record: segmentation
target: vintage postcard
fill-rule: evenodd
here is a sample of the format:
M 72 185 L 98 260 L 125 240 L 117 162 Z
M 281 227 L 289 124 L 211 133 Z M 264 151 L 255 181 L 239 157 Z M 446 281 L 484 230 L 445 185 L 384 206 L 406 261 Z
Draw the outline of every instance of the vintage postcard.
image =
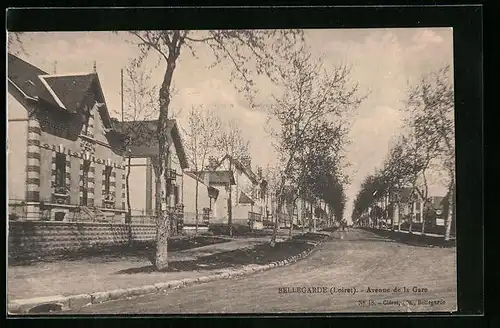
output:
M 132 314 L 438 312 L 457 312 L 454 85 L 453 32 L 451 28 L 369 28 L 363 29 L 189 30 L 8 33 L 7 89 L 8 225 L 8 314 Z

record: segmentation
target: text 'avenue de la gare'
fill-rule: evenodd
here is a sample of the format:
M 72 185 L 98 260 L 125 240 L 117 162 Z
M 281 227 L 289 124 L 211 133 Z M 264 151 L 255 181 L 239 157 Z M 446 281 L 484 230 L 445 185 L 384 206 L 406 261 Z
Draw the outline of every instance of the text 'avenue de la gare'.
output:
M 298 287 L 278 287 L 278 293 L 283 294 L 293 293 L 304 294 L 324 294 L 328 293 L 333 294 L 350 294 L 354 295 L 358 292 L 373 293 L 428 293 L 428 288 L 421 287 L 415 286 L 410 287 L 404 286 L 399 287 L 399 286 L 388 288 L 382 288 L 368 287 L 365 289 L 361 289 L 359 290 L 354 287 L 328 287 L 324 286 L 316 287 L 311 287 L 302 286 Z

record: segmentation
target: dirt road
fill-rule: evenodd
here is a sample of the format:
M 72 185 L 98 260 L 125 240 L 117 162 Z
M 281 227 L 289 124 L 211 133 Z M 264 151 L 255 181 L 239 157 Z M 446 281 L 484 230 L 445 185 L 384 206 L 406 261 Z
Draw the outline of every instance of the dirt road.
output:
M 366 231 L 354 229 L 347 232 L 335 232 L 319 249 L 306 259 L 292 265 L 275 269 L 234 280 L 223 280 L 136 298 L 97 304 L 67 313 L 120 314 L 214 313 L 278 313 L 309 312 L 313 313 L 328 312 L 420 312 L 429 311 L 450 312 L 456 310 L 456 249 L 411 246 L 394 242 Z

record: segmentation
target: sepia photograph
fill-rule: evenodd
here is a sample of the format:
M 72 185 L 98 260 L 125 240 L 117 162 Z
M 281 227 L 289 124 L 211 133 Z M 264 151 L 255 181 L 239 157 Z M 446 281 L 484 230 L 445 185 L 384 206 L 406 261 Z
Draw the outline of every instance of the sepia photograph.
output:
M 52 316 L 79 315 L 347 313 L 457 312 L 455 109 L 453 38 L 452 27 L 416 28 L 167 30 L 48 32 L 9 32 L 7 46 L 7 253 L 7 313 L 14 316 L 48 314 Z

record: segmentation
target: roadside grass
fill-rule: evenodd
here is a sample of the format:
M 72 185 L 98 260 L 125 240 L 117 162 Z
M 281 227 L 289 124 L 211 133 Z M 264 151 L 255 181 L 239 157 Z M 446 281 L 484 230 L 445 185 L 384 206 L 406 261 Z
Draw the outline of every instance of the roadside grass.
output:
M 168 267 L 164 272 L 194 271 L 199 270 L 217 270 L 231 268 L 253 264 L 262 265 L 283 260 L 309 250 L 315 247 L 317 242 L 326 240 L 328 236 L 323 234 L 307 233 L 303 235 L 298 235 L 282 242 L 277 242 L 273 248 L 267 243 L 257 245 L 252 248 L 241 249 L 219 253 L 201 257 L 195 260 L 181 261 L 176 261 L 170 262 Z M 149 273 L 156 272 L 152 265 L 140 267 L 132 268 L 119 271 L 117 274 L 126 274 Z
M 443 247 L 447 248 L 456 246 L 456 241 L 452 239 L 445 241 L 443 236 L 422 235 L 417 233 L 408 233 L 388 230 L 384 230 L 375 228 L 367 228 L 363 228 L 363 230 L 371 232 L 379 236 L 382 236 L 398 242 L 413 246 L 422 247 Z
M 122 245 L 103 247 L 96 247 L 74 251 L 62 250 L 52 254 L 41 256 L 37 256 L 37 254 L 27 254 L 15 257 L 9 256 L 8 266 L 22 266 L 33 265 L 40 262 L 73 261 L 77 261 L 88 260 L 94 263 L 103 262 L 110 262 L 124 259 L 135 260 L 151 260 L 154 255 L 155 250 L 155 246 L 153 242 L 138 242 L 131 245 Z M 195 237 L 191 237 L 168 239 L 168 250 L 172 252 L 180 251 L 215 244 L 229 242 L 229 240 L 215 236 L 199 236 Z
M 7 291 L 9 300 L 57 295 L 74 295 L 94 292 L 143 286 L 173 280 L 198 277 L 249 264 L 265 264 L 282 260 L 313 248 L 314 244 L 307 242 L 318 241 L 319 236 L 326 239 L 325 235 L 306 234 L 308 236 L 296 236 L 290 240 L 276 243 L 275 247 L 271 248 L 269 243 L 260 244 L 250 248 L 234 250 L 200 257 L 196 260 L 171 261 L 167 270 L 163 272 L 154 270 L 147 256 L 151 253 L 151 249 L 133 252 L 133 256 L 123 252 L 118 255 L 113 255 L 86 257 L 81 260 L 40 261 L 27 265 L 9 266 L 7 271 L 8 277 Z M 196 246 L 215 241 L 204 238 L 197 240 Z M 188 247 L 188 242 L 183 243 L 176 241 L 175 247 L 179 249 Z M 210 237 L 219 240 L 222 238 Z

